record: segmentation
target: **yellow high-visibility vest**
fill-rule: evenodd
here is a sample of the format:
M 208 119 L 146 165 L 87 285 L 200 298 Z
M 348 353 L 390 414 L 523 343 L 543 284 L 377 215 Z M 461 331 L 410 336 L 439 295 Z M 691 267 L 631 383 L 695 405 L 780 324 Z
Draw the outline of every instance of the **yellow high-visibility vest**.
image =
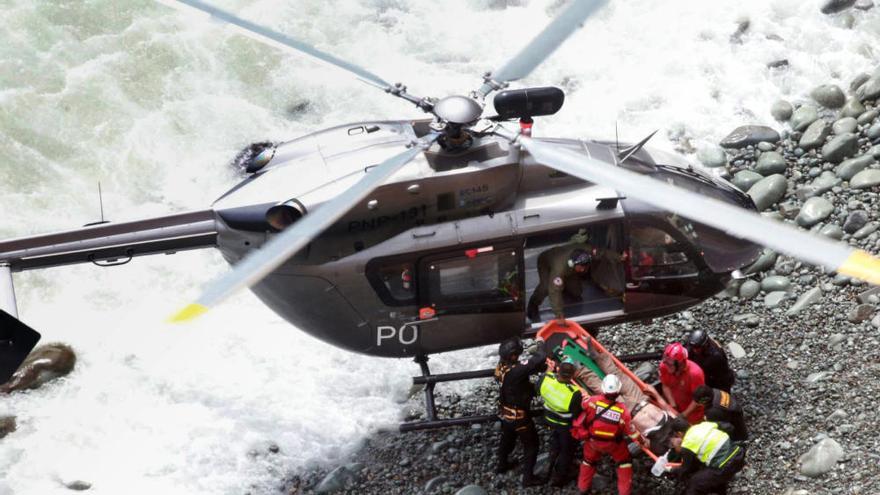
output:
M 559 382 L 554 374 L 547 373 L 541 381 L 540 392 L 544 402 L 544 409 L 550 413 L 545 415 L 546 420 L 559 425 L 569 425 L 572 419 L 572 415 L 570 411 L 570 404 L 573 396 L 578 390 L 574 385 Z
M 729 450 L 730 442 L 728 434 L 718 429 L 718 425 L 713 422 L 702 422 L 689 428 L 685 434 L 682 443 L 682 448 L 686 449 L 694 453 L 701 462 L 708 467 L 715 457 L 722 449 Z M 726 443 L 728 448 L 724 447 Z

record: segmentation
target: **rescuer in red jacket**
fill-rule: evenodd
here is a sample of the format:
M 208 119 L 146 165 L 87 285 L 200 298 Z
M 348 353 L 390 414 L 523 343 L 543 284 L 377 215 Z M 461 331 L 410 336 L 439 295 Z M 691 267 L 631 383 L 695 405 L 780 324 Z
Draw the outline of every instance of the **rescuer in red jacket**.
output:
M 632 472 L 631 456 L 627 447 L 630 440 L 638 441 L 639 435 L 631 423 L 630 413 L 622 402 L 616 401 L 621 389 L 621 382 L 617 376 L 608 374 L 602 381 L 602 394 L 592 396 L 583 401 L 583 411 L 573 424 L 572 435 L 579 440 L 584 440 L 584 455 L 578 479 L 578 489 L 582 495 L 589 491 L 595 471 L 595 466 L 604 454 L 609 454 L 617 464 L 618 491 L 619 495 L 629 495 L 631 490 Z
M 693 400 L 693 394 L 697 387 L 705 384 L 704 374 L 701 368 L 694 362 L 688 359 L 688 353 L 682 344 L 676 342 L 666 346 L 659 369 L 659 373 L 664 399 L 683 416 L 691 425 L 702 421 L 704 414 L 704 407 Z

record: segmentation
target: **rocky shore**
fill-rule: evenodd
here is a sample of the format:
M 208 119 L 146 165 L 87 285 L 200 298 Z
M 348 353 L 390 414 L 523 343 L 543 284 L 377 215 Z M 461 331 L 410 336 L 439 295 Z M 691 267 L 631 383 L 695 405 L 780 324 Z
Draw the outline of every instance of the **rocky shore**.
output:
M 880 439 L 876 405 L 880 392 L 880 289 L 767 250 L 747 272 L 748 278 L 730 283 L 727 291 L 686 312 L 647 324 L 628 324 L 602 329 L 601 340 L 615 353 L 657 351 L 670 341 L 680 339 L 692 328 L 703 328 L 726 346 L 738 377 L 734 390 L 744 403 L 751 436 L 746 466 L 732 486 L 732 492 L 790 495 L 880 493 Z M 794 101 L 777 101 L 768 109 L 779 125 L 746 125 L 735 129 L 717 145 L 690 150 L 703 165 L 747 192 L 764 215 L 877 254 L 880 249 L 880 107 L 880 68 L 854 76 L 848 85 L 822 84 Z M 498 425 L 489 424 L 405 434 L 382 430 L 369 439 L 345 465 L 331 466 L 290 476 L 284 483 L 284 493 L 432 494 L 537 493 L 576 493 L 573 484 L 562 490 L 547 488 L 521 489 L 517 473 L 494 475 L 494 451 L 498 437 Z M 480 380 L 465 394 L 437 392 L 444 417 L 486 413 L 494 409 L 495 387 L 489 380 Z M 651 477 L 649 461 L 643 456 L 635 461 L 634 493 L 676 494 L 675 482 Z M 615 493 L 610 462 L 604 463 L 594 487 L 600 493 Z M 868 2 L 830 1 L 822 8 L 833 12 L 868 7 Z M 401 416 L 422 410 L 421 395 L 414 394 Z M 537 469 L 547 469 L 542 455 Z

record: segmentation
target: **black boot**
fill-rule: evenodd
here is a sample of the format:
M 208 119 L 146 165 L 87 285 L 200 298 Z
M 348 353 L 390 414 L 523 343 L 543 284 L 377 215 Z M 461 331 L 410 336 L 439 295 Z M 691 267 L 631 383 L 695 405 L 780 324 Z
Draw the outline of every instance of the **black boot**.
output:
M 502 474 L 507 472 L 516 467 L 519 463 L 515 461 L 511 462 L 512 461 L 503 461 L 505 462 L 500 462 L 496 465 L 495 472 L 497 474 Z
M 522 481 L 522 487 L 531 487 L 544 485 L 546 483 L 546 479 L 534 475 L 530 477 L 524 477 Z

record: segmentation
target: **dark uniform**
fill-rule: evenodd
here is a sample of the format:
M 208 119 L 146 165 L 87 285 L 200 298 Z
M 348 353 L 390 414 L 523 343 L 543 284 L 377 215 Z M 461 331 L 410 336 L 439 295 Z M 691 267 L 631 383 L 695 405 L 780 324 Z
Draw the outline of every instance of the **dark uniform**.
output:
M 534 393 L 534 388 L 529 379 L 531 375 L 539 373 L 545 369 L 546 354 L 543 343 L 539 340 L 537 352 L 526 363 L 502 360 L 495 369 L 494 377 L 500 385 L 500 401 L 501 437 L 498 452 L 498 472 L 506 471 L 510 466 L 508 458 L 515 447 L 517 436 L 522 443 L 524 452 L 522 469 L 523 485 L 537 484 L 540 480 L 535 477 L 534 471 L 538 450 L 538 436 L 530 412 L 530 406 Z
M 735 374 L 729 366 L 728 359 L 724 351 L 721 347 L 714 339 L 708 338 L 706 344 L 701 347 L 695 346 L 689 343 L 687 346 L 688 358 L 700 366 L 703 371 L 705 378 L 705 383 L 710 387 L 730 392 L 732 386 L 735 380 Z
M 707 421 L 730 424 L 732 428 L 730 435 L 732 440 L 736 442 L 746 441 L 748 438 L 748 434 L 742 407 L 733 395 L 722 390 L 716 389 L 712 389 L 713 398 L 710 404 L 705 404 L 705 416 Z
M 560 382 L 554 374 L 546 373 L 539 382 L 538 388 L 544 401 L 544 418 L 551 430 L 550 441 L 550 464 L 553 475 L 552 484 L 559 487 L 567 480 L 572 463 L 576 442 L 572 436 L 570 431 L 573 419 L 578 417 L 582 410 L 582 393 L 574 384 Z
M 551 306 L 554 314 L 557 318 L 564 318 L 564 293 L 575 300 L 580 300 L 582 291 L 582 277 L 587 275 L 576 272 L 575 268 L 569 264 L 570 257 L 575 250 L 592 251 L 592 246 L 582 243 L 573 243 L 551 248 L 539 254 L 537 262 L 539 281 L 529 301 L 528 308 L 528 316 L 534 320 L 538 319 L 540 305 L 549 294 Z
M 686 495 L 696 495 L 713 493 L 723 495 L 727 494 L 728 484 L 733 478 L 744 466 L 745 454 L 744 447 L 733 442 L 726 433 L 719 429 L 717 424 L 712 422 L 703 422 L 689 427 L 682 440 L 680 453 L 682 458 L 681 466 L 670 471 L 674 474 L 687 479 Z

